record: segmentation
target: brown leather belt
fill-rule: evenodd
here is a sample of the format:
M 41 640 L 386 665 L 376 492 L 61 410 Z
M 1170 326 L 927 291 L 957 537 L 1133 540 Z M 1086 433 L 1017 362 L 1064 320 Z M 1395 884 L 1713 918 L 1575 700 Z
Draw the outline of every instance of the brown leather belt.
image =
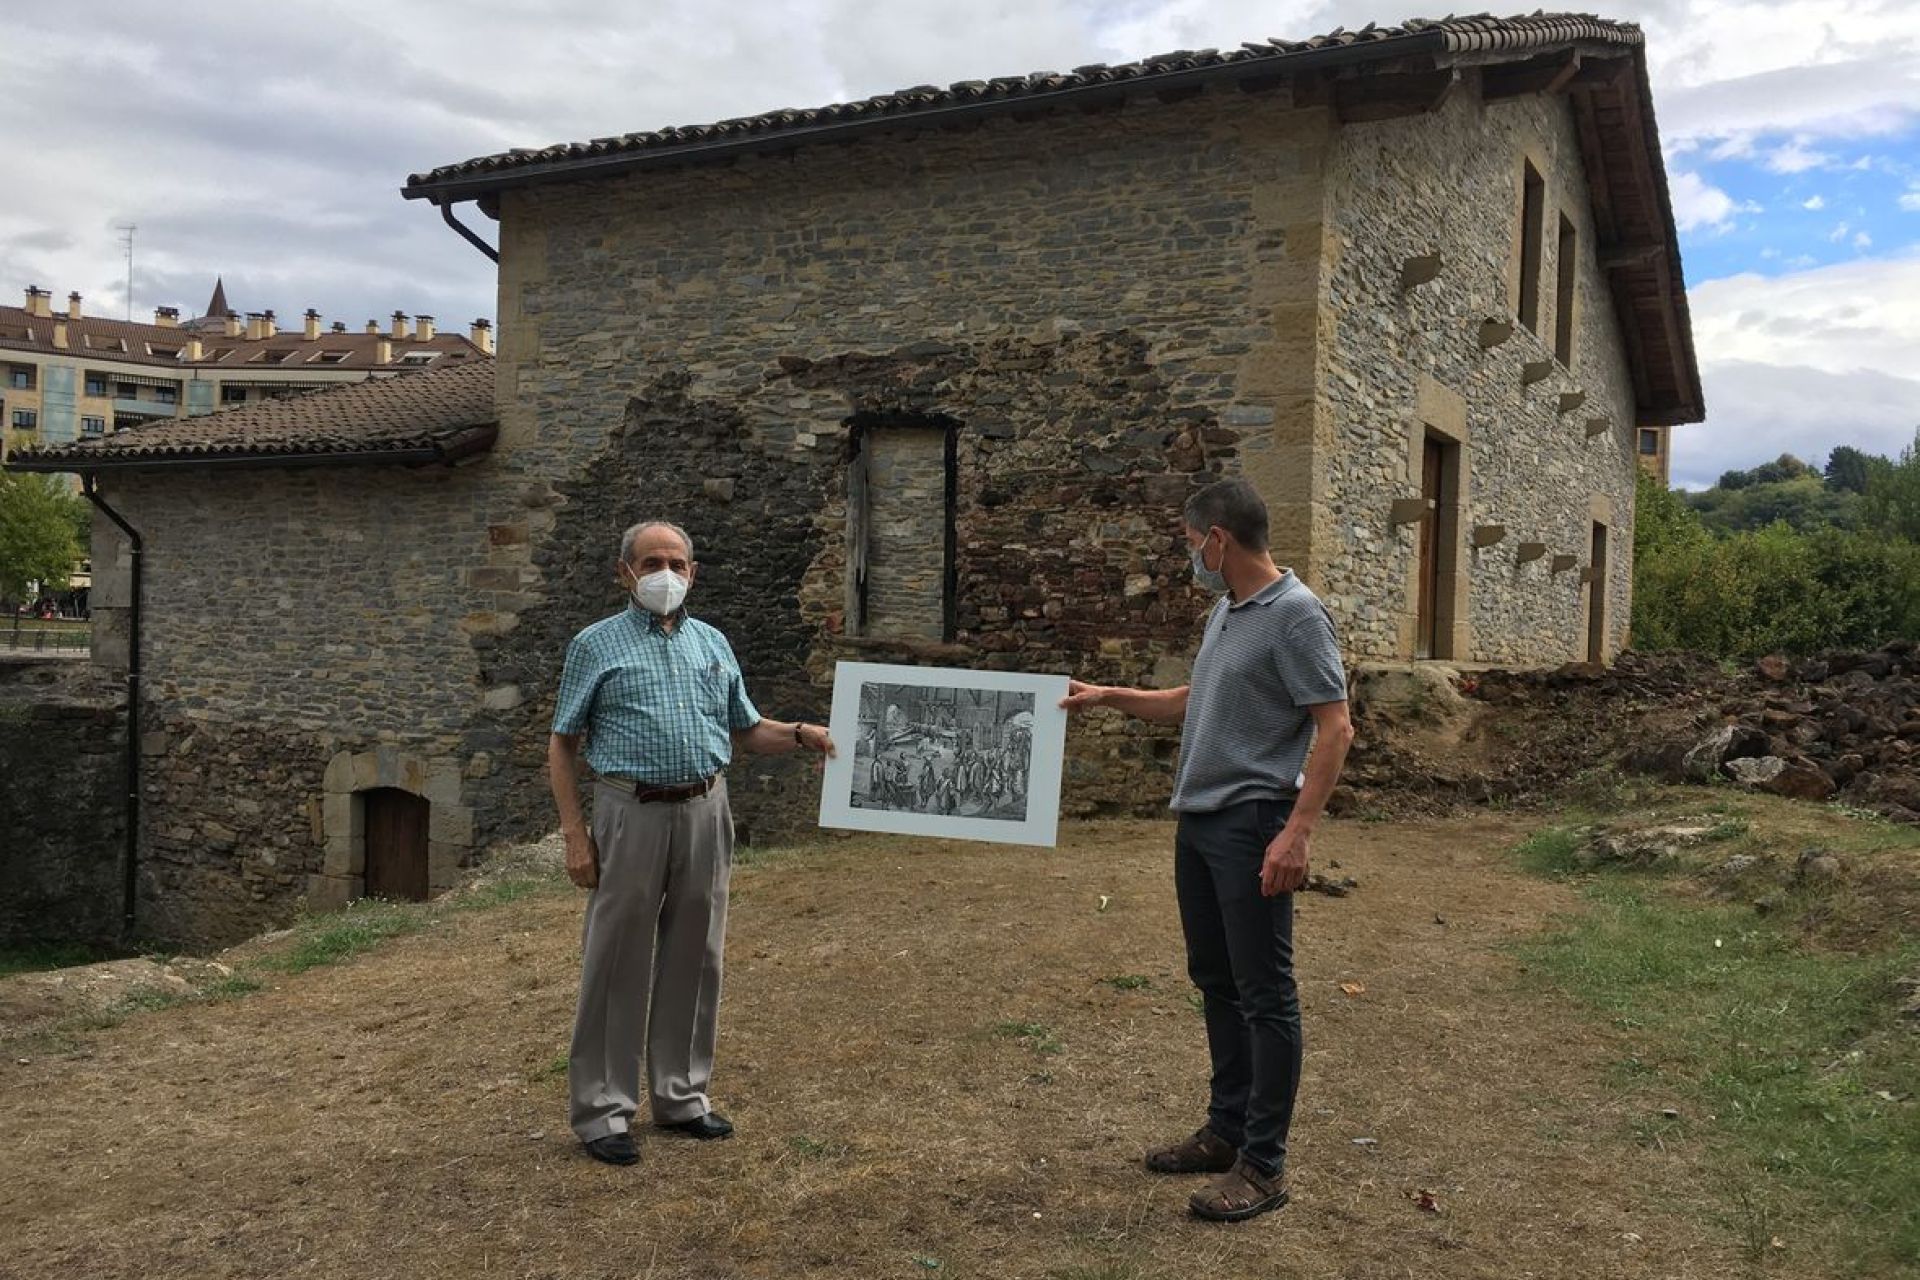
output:
M 643 803 L 683 803 L 706 795 L 717 785 L 722 775 L 717 773 L 700 782 L 677 786 L 661 786 L 622 779 L 607 779 L 623 789 L 630 789 L 636 801 Z

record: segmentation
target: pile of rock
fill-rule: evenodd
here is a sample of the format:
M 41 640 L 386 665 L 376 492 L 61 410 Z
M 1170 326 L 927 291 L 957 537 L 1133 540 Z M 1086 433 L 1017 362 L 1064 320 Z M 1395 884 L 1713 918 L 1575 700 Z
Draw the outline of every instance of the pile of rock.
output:
M 1765 792 L 1812 801 L 1840 799 L 1902 821 L 1920 823 L 1920 656 L 1913 641 L 1898 641 L 1871 652 L 1839 652 L 1795 663 L 1776 656 L 1762 659 L 1749 675 L 1724 689 L 1705 732 L 1685 740 L 1650 741 L 1631 748 L 1625 758 L 1626 767 L 1680 781 L 1705 781 L 1719 776 Z

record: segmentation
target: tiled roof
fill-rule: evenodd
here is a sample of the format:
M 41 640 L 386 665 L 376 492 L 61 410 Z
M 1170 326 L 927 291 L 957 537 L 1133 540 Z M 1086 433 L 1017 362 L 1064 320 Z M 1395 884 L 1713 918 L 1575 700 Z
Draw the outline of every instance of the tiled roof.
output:
M 1042 72 L 955 83 L 947 87 L 920 86 L 857 101 L 814 108 L 782 110 L 705 125 L 675 127 L 479 157 L 411 176 L 402 192 L 411 198 L 463 199 L 497 184 L 487 180 L 509 173 L 621 167 L 621 161 L 653 153 L 663 156 L 719 149 L 763 137 L 806 141 L 809 134 L 844 133 L 849 125 L 868 126 L 1005 102 L 1076 96 L 1139 82 L 1141 89 L 1173 77 L 1278 74 L 1312 65 L 1419 54 L 1525 54 L 1572 44 L 1641 47 L 1640 27 L 1583 14 L 1540 14 L 1502 19 L 1486 15 L 1409 21 L 1402 25 L 1341 30 L 1299 41 L 1271 39 L 1230 50 L 1177 51 L 1117 65 L 1093 64 L 1065 73 Z
M 444 361 L 485 358 L 481 349 L 462 333 L 440 331 L 427 341 L 411 337 L 391 340 L 392 362 L 382 365 L 376 359 L 383 334 L 322 332 L 318 339 L 306 340 L 302 330 L 282 331 L 270 338 L 227 337 L 218 332 L 88 316 L 73 321 L 62 312 L 38 317 L 22 307 L 0 306 L 0 361 L 7 350 L 29 350 L 75 358 L 197 369 L 242 370 L 268 370 L 286 373 L 316 371 L 393 369 L 408 353 L 432 351 L 436 368 Z M 151 354 L 147 347 L 181 350 L 195 337 L 202 343 L 203 360 L 189 363 L 182 355 Z M 54 325 L 66 326 L 67 347 L 54 346 Z M 323 353 L 341 358 L 322 359 Z
M 7 462 L 10 469 L 77 472 L 158 464 L 264 462 L 352 462 L 446 461 L 490 446 L 498 418 L 494 398 L 494 360 L 482 357 L 445 369 L 386 376 L 190 418 L 166 420 L 59 447 L 16 451 Z

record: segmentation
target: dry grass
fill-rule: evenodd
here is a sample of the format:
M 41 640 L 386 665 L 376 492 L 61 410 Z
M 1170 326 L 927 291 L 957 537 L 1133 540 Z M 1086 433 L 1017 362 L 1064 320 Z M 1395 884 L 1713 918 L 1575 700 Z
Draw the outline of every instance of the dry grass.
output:
M 1199 1123 L 1206 1051 L 1184 978 L 1170 883 L 1170 827 L 1140 822 L 1069 826 L 1055 852 L 858 837 L 754 862 L 737 872 L 716 1094 L 740 1134 L 716 1145 L 643 1133 L 643 1164 L 623 1171 L 585 1161 L 567 1130 L 561 1073 L 577 972 L 578 895 L 505 895 L 484 910 L 438 912 L 430 925 L 313 973 L 257 972 L 269 985 L 245 998 L 148 1012 L 86 1036 L 78 1052 L 5 1065 L 0 1148 L 0 1277 L 660 1277 L 933 1276 L 1132 1280 L 1195 1275 L 1339 1277 L 1724 1276 L 1743 1268 L 1692 1144 L 1641 1147 L 1634 1135 L 1659 1100 L 1609 1075 L 1617 1034 L 1553 998 L 1525 992 L 1507 946 L 1578 903 L 1570 887 L 1516 874 L 1503 853 L 1525 830 L 1513 819 L 1331 825 L 1317 852 L 1362 882 L 1349 899 L 1304 898 L 1298 932 L 1309 1055 L 1292 1156 L 1295 1203 L 1282 1214 L 1234 1228 L 1198 1224 L 1183 1213 L 1191 1180 L 1150 1178 L 1135 1163 L 1142 1147 Z

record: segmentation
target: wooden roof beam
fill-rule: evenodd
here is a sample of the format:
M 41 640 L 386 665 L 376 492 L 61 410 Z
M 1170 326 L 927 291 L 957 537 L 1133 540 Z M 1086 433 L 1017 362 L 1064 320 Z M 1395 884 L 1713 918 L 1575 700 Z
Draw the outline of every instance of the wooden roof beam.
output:
M 1461 83 L 1461 72 L 1454 67 L 1441 70 L 1368 76 L 1338 81 L 1334 86 L 1334 103 L 1338 119 L 1343 123 L 1361 123 L 1429 113 L 1441 107 Z

